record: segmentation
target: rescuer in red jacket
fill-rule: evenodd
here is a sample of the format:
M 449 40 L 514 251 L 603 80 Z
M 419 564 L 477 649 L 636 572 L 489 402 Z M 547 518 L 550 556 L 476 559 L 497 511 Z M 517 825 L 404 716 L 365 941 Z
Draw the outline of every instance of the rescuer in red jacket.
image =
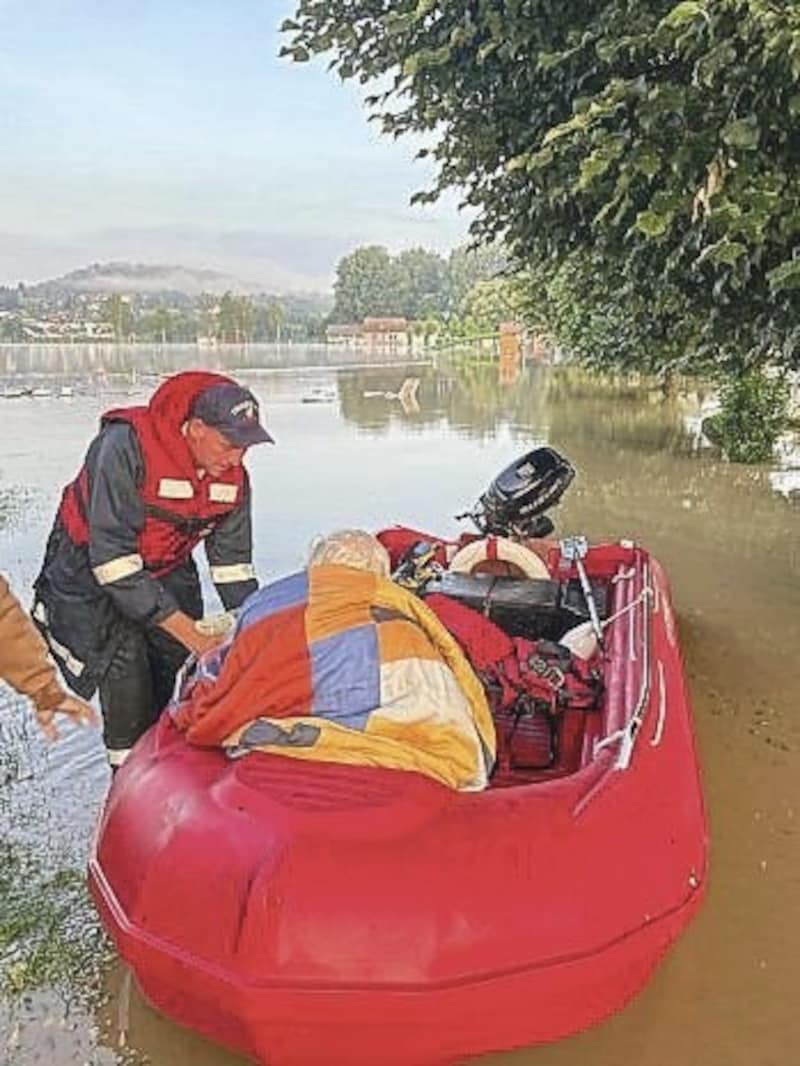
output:
M 202 372 L 174 374 L 157 389 L 148 405 L 107 411 L 77 477 L 64 490 L 35 589 L 33 616 L 71 689 L 87 700 L 99 689 L 108 759 L 114 769 L 123 762 L 133 744 L 157 718 L 171 696 L 177 670 L 190 652 L 198 655 L 221 639 L 201 633 L 194 623 L 203 613 L 201 588 L 192 551 L 202 539 L 213 579 L 225 609 L 236 609 L 257 586 L 252 560 L 250 486 L 242 461 L 248 446 L 273 440 L 260 424 L 258 405 L 252 393 L 225 376 Z

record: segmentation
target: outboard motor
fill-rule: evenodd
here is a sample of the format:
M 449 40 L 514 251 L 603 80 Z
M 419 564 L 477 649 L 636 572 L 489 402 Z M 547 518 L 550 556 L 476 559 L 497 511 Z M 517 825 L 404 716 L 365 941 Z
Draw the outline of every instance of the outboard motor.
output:
M 543 446 L 532 450 L 513 462 L 497 475 L 476 505 L 474 511 L 461 514 L 457 518 L 470 518 L 482 534 L 520 539 L 545 537 L 552 533 L 554 525 L 544 512 L 557 504 L 576 473 L 570 462 L 549 446 Z

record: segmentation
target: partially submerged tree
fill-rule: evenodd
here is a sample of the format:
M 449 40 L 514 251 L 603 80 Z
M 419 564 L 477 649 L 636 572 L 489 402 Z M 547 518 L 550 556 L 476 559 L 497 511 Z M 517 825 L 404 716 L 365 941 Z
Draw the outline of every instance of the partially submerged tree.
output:
M 581 317 L 608 316 L 593 332 L 592 347 L 598 361 L 635 361 L 637 348 L 644 364 L 690 369 L 711 364 L 736 373 L 768 361 L 797 367 L 800 350 L 800 86 L 800 6 L 792 0 L 473 0 L 460 4 L 440 0 L 298 0 L 296 19 L 283 24 L 290 41 L 284 51 L 300 62 L 314 53 L 332 53 L 331 64 L 341 76 L 379 87 L 367 102 L 389 135 L 422 134 L 434 143 L 429 153 L 439 166 L 434 186 L 416 198 L 430 201 L 449 185 L 463 189 L 465 202 L 479 210 L 471 231 L 479 240 L 503 239 L 520 268 L 533 268 L 538 280 L 531 290 L 531 311 L 546 314 L 548 299 L 569 296 Z M 559 291 L 543 295 L 542 277 Z
M 746 463 L 764 462 L 770 459 L 776 438 L 786 428 L 787 420 L 785 413 L 788 396 L 787 382 L 777 377 L 749 371 L 726 382 L 721 389 L 721 411 L 711 416 L 703 424 L 703 430 L 712 441 L 718 440 L 729 460 Z

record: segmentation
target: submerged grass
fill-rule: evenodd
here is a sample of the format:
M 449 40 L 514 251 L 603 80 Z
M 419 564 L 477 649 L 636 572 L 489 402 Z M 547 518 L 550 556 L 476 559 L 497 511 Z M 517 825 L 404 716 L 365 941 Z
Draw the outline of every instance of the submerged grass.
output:
M 86 780 L 83 790 L 76 785 L 76 776 L 57 784 L 49 770 L 50 751 L 40 739 L 25 703 L 9 698 L 0 685 L 0 1065 L 29 1066 L 44 1062 L 72 1062 L 95 1066 L 143 1066 L 148 1057 L 128 1043 L 127 1011 L 116 1002 L 109 974 L 114 952 L 98 921 L 87 890 L 84 863 L 96 810 L 103 797 L 96 781 Z
M 0 848 L 0 994 L 9 997 L 45 987 L 56 988 L 68 998 L 89 998 L 98 987 L 104 966 L 111 958 L 110 948 L 92 913 L 87 897 L 83 872 L 75 869 L 61 869 L 53 873 L 43 872 L 39 859 L 28 846 L 6 842 Z
M 35 760 L 25 748 L 31 737 L 0 728 L 0 922 L 0 996 L 10 998 L 44 988 L 56 989 L 66 1000 L 90 1002 L 100 985 L 102 974 L 113 953 L 100 927 L 88 897 L 83 869 L 67 858 L 48 821 L 48 810 L 55 797 L 42 796 L 37 784 Z M 18 788 L 20 780 L 25 780 L 25 790 Z M 24 826 L 25 835 L 17 831 Z

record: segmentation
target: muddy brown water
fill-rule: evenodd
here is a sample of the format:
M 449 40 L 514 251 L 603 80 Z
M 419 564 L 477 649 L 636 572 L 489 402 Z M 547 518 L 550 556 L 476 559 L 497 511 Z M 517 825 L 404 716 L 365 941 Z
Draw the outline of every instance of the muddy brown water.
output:
M 278 446 L 254 451 L 249 464 L 254 486 L 257 565 L 263 580 L 297 567 L 312 535 L 343 525 L 375 526 L 397 520 L 446 534 L 457 528 L 451 516 L 473 502 L 499 468 L 533 444 L 548 441 L 572 458 L 579 476 L 556 515 L 559 532 L 583 532 L 593 539 L 634 536 L 658 557 L 670 573 L 689 679 L 712 839 L 709 891 L 703 909 L 637 998 L 604 1025 L 555 1045 L 486 1056 L 485 1066 L 617 1066 L 621 1061 L 646 1066 L 785 1066 L 798 1061 L 800 964 L 800 536 L 800 500 L 775 493 L 769 467 L 733 467 L 692 446 L 691 421 L 703 396 L 664 398 L 655 390 L 597 383 L 575 372 L 527 368 L 514 381 L 493 366 L 335 367 L 339 358 L 324 351 L 249 351 L 213 358 L 243 371 L 260 398 Z M 0 564 L 27 597 L 60 485 L 74 472 L 101 409 L 144 397 L 162 371 L 198 361 L 194 351 L 33 353 L 15 349 L 12 364 L 0 354 Z M 144 1002 L 118 963 L 104 970 L 105 1001 L 96 1007 L 65 989 L 43 988 L 0 1004 L 0 1064 L 114 1063 L 127 1055 L 162 1066 L 232 1066 L 242 1060 L 161 1018 Z M 21 769 L 5 790 L 11 799 L 10 830 L 46 840 L 44 863 L 54 851 L 81 865 L 108 780 L 97 733 L 73 730 L 50 749 L 30 729 L 24 706 L 2 690 L 0 702 L 6 745 L 15 749 Z M 2 386 L 21 382 L 50 389 L 50 395 L 4 398 Z M 421 378 L 412 404 L 396 395 L 409 374 Z

